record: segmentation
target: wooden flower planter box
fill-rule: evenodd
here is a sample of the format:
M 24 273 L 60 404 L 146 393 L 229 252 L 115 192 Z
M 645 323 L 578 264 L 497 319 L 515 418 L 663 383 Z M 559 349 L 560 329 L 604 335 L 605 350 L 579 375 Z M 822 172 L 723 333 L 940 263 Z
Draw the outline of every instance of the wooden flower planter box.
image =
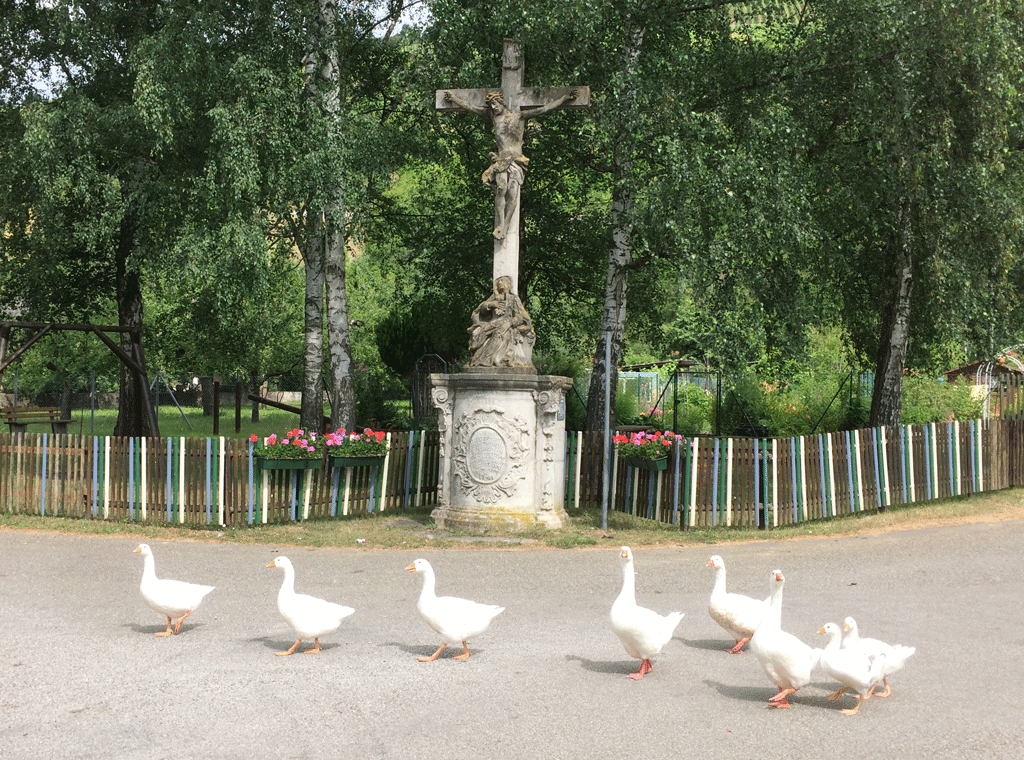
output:
M 626 465 L 638 469 L 648 470 L 654 472 L 666 470 L 668 466 L 668 456 L 655 459 L 650 459 L 639 457 L 624 457 L 623 459 Z
M 383 460 L 384 456 L 342 456 L 330 455 L 329 460 L 332 467 L 355 467 L 378 466 Z
M 299 470 L 320 469 L 322 461 L 320 458 L 315 459 L 302 458 L 294 459 L 278 459 L 257 457 L 260 468 L 264 470 Z

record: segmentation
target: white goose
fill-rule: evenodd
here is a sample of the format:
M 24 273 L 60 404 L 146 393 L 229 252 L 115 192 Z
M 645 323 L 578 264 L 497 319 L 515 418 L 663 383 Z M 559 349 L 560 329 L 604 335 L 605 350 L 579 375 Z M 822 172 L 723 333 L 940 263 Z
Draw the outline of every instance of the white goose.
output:
M 416 607 L 417 611 L 430 628 L 442 637 L 442 643 L 433 655 L 417 657 L 420 662 L 435 661 L 447 645 L 461 643 L 464 649 L 463 653 L 454 655 L 453 659 L 464 661 L 471 655 L 467 643 L 468 639 L 486 631 L 494 617 L 504 611 L 504 607 L 480 603 L 456 597 L 437 597 L 435 591 L 435 574 L 429 562 L 424 559 L 417 559 L 405 568 L 405 572 L 415 572 L 423 575 L 423 585 Z
M 279 556 L 266 565 L 267 568 L 284 568 L 285 576 L 278 594 L 278 609 L 283 618 L 295 631 L 298 637 L 292 646 L 287 650 L 274 653 L 278 656 L 292 655 L 302 640 L 314 639 L 314 645 L 303 653 L 316 653 L 321 651 L 318 637 L 336 630 L 340 627 L 341 621 L 353 613 L 354 609 L 305 594 L 295 593 L 295 572 L 291 561 L 285 556 Z
M 885 662 L 882 672 L 882 680 L 885 686 L 884 691 L 874 695 L 880 697 L 888 697 L 891 693 L 891 687 L 887 681 L 887 676 L 893 674 L 901 668 L 909 657 L 915 653 L 916 648 L 902 645 L 893 646 L 873 638 L 860 638 L 856 621 L 851 617 L 847 617 L 844 622 L 844 634 L 842 642 L 842 649 L 857 649 L 868 655 L 879 654 L 885 655 Z
M 754 631 L 766 612 L 770 603 L 770 597 L 763 600 L 755 599 L 751 597 L 726 591 L 726 568 L 721 556 L 713 555 L 707 563 L 707 567 L 715 569 L 715 580 L 709 603 L 709 614 L 714 621 L 734 636 L 735 646 L 726 650 L 731 653 L 741 653 L 745 644 L 749 641 Z
M 631 549 L 624 545 L 620 549 L 620 562 L 623 573 L 623 583 L 621 591 L 612 606 L 610 614 L 611 626 L 629 655 L 642 660 L 638 672 L 627 675 L 630 679 L 639 680 L 653 668 L 651 658 L 660 653 L 685 614 L 680 612 L 673 612 L 665 616 L 637 605 L 635 595 L 635 573 Z
M 749 644 L 749 649 L 756 656 L 766 673 L 779 689 L 778 693 L 769 699 L 769 703 L 778 708 L 791 708 L 786 698 L 810 682 L 811 672 L 818 663 L 821 653 L 821 649 L 813 649 L 791 634 L 781 629 L 781 609 L 785 578 L 778 568 L 770 574 L 771 595 L 769 608 L 761 622 L 755 630 Z
M 167 617 L 167 627 L 165 631 L 157 632 L 156 636 L 166 637 L 180 632 L 183 621 L 199 606 L 203 599 L 214 587 L 167 579 L 157 579 L 155 572 L 155 562 L 151 548 L 143 542 L 134 549 L 133 553 L 142 554 L 144 558 L 144 569 L 140 587 L 141 594 L 149 607 Z M 176 623 L 172 632 L 172 618 L 177 618 Z
M 828 641 L 820 656 L 821 667 L 831 677 L 844 684 L 842 688 L 828 695 L 828 699 L 836 701 L 847 691 L 852 690 L 857 692 L 858 701 L 855 707 L 841 710 L 844 714 L 853 715 L 859 711 L 861 704 L 871 696 L 875 685 L 881 677 L 886 658 L 884 654 L 868 655 L 856 648 L 840 648 L 841 632 L 838 625 L 830 622 L 820 628 L 817 634 L 829 636 Z

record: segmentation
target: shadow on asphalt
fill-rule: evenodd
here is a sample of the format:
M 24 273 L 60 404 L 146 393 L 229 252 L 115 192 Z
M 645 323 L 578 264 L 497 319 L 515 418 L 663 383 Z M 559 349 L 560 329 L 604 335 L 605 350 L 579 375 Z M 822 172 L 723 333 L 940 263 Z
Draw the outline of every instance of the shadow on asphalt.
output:
M 592 672 L 601 673 L 627 675 L 635 671 L 636 667 L 632 660 L 600 661 L 589 660 L 578 655 L 566 655 L 565 660 L 579 662 L 584 669 Z
M 695 639 L 691 640 L 680 637 L 674 637 L 674 639 L 682 642 L 687 646 L 696 649 L 715 651 L 724 651 L 734 645 L 735 641 L 729 642 L 724 639 Z

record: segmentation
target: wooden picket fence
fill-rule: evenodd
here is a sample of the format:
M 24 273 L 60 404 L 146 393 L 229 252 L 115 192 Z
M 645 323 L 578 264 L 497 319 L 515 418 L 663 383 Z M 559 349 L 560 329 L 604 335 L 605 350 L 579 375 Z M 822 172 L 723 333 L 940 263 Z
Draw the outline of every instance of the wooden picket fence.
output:
M 430 505 L 436 501 L 440 436 L 435 430 L 388 433 L 390 451 L 379 466 L 338 468 L 326 464 L 321 470 L 262 470 L 252 454 L 249 441 L 224 438 L 134 438 L 24 433 L 0 434 L 0 512 L 17 512 L 85 518 L 231 526 L 245 524 L 281 522 Z
M 966 495 L 1024 485 L 1024 419 L 999 419 L 874 428 L 781 439 L 687 437 L 670 449 L 667 469 L 658 473 L 626 466 L 616 455 L 612 458 L 609 502 L 612 509 L 688 528 L 708 526 L 772 527 L 873 510 L 883 510 L 891 506 Z M 576 506 L 600 504 L 601 437 L 578 433 L 569 445 L 566 465 L 580 475 L 572 479 L 566 503 Z
M 610 508 L 688 528 L 704 526 L 776 526 L 1024 485 L 1024 419 L 1001 419 L 866 429 L 781 439 L 687 437 L 671 449 L 667 470 L 657 473 L 630 468 L 612 454 Z M 0 432 L 0 512 L 171 523 L 236 526 L 376 512 L 437 504 L 440 448 L 436 430 L 389 433 L 390 451 L 378 467 L 261 471 L 248 441 L 223 438 L 130 438 Z M 569 433 L 566 448 L 566 508 L 597 507 L 601 504 L 600 470 L 603 448 L 601 435 Z

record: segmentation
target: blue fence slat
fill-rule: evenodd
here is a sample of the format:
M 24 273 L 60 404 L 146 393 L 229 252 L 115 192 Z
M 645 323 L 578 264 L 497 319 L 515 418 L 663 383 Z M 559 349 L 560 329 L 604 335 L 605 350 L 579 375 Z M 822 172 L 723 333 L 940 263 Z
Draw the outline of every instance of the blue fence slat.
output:
M 247 447 L 248 458 L 247 465 L 247 474 L 248 524 L 253 524 L 255 517 L 255 464 L 253 454 L 255 443 L 250 440 Z
M 91 509 L 93 517 L 98 517 L 99 481 L 99 468 L 100 454 L 99 437 L 93 437 L 92 440 L 93 457 L 92 462 L 92 474 Z
M 45 511 L 48 474 L 48 438 L 49 434 L 44 433 L 42 436 L 42 464 L 41 479 L 40 502 L 40 515 L 45 516 Z
M 404 484 L 402 503 L 402 508 L 407 509 L 409 505 L 411 491 L 413 467 L 412 466 L 414 457 L 415 443 L 417 435 L 417 431 L 410 431 L 408 439 Z
M 720 461 L 719 453 L 720 451 L 720 439 L 716 438 L 714 442 L 712 472 L 713 470 L 712 503 L 712 526 L 717 526 L 718 510 L 719 477 Z
M 929 424 L 923 425 L 925 452 L 925 463 L 927 487 L 927 499 L 931 501 L 934 497 L 933 493 L 932 462 L 931 428 Z

